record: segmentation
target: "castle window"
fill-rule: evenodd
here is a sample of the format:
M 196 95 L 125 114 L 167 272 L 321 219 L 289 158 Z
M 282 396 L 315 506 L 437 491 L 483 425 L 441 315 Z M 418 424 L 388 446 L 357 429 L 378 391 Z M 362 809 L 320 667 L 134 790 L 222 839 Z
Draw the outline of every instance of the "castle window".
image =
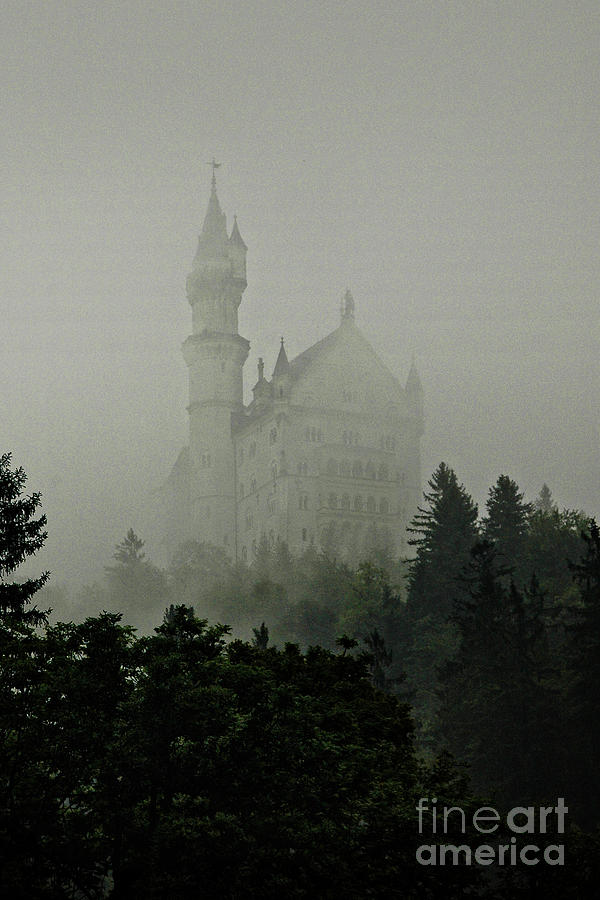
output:
M 271 445 L 275 443 L 277 439 L 277 430 L 276 428 L 272 428 L 270 432 L 269 441 Z
M 274 496 L 270 496 L 268 499 L 267 503 L 268 509 L 269 514 L 273 514 L 275 512 L 276 508 L 276 500 Z
M 348 494 L 344 494 L 342 498 L 342 509 L 349 510 L 350 508 L 350 498 Z
M 252 542 L 252 553 L 253 557 L 256 557 L 257 553 L 257 543 L 255 538 Z
M 241 552 L 241 554 L 243 562 L 246 562 L 247 560 L 247 550 L 246 546 L 243 546 Z
M 271 476 L 274 481 L 276 480 L 277 476 L 277 466 L 276 462 L 272 462 L 271 465 Z
M 302 509 L 307 509 L 308 507 L 308 494 L 300 494 L 299 499 L 299 508 Z
M 354 507 L 355 511 L 362 511 L 363 507 L 363 500 L 362 496 L 358 495 L 356 495 L 354 499 Z
M 327 463 L 327 475 L 337 475 L 338 469 L 338 465 L 336 460 L 330 458 Z
M 308 529 L 304 528 L 302 530 L 302 540 L 304 543 L 307 539 L 307 530 Z
M 385 514 L 389 513 L 389 506 L 388 501 L 385 497 L 380 500 L 379 510 L 380 508 L 380 513 Z
M 379 480 L 388 480 L 389 476 L 389 471 L 387 465 L 381 464 L 379 468 L 379 472 L 378 474 Z
M 337 508 L 337 496 L 334 492 L 329 495 L 328 501 L 329 507 L 333 509 Z

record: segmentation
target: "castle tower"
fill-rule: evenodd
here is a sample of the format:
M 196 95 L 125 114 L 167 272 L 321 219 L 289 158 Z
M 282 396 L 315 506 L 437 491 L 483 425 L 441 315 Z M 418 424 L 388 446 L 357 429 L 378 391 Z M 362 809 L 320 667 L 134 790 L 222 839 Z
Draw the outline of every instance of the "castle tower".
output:
M 183 344 L 182 351 L 189 370 L 190 469 L 190 502 L 191 536 L 196 540 L 223 546 L 235 557 L 235 463 L 231 424 L 232 416 L 243 411 L 242 369 L 249 352 L 249 342 L 238 334 L 238 310 L 246 284 L 246 248 L 235 221 L 230 237 L 227 233 L 225 215 L 221 210 L 216 189 L 215 169 L 219 166 L 214 162 L 210 198 L 191 272 L 187 279 L 187 297 L 192 308 L 192 333 Z

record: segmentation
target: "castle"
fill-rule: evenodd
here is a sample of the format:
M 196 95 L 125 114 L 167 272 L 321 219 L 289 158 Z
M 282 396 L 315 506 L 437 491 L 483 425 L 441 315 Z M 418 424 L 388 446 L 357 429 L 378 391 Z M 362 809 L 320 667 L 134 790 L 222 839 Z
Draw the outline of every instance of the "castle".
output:
M 162 526 L 167 533 L 167 552 L 189 538 L 223 547 L 234 560 L 251 561 L 261 540 L 286 542 L 295 555 L 313 545 L 342 558 L 357 560 L 366 551 L 386 548 L 396 556 L 406 550 L 406 528 L 420 497 L 420 439 L 423 432 L 423 390 L 413 362 L 404 388 L 385 366 L 355 323 L 355 303 L 349 290 L 343 297 L 339 327 L 291 361 L 287 357 L 283 337 L 271 379 L 265 376 L 263 360 L 259 359 L 252 401 L 246 406 L 243 401 L 243 368 L 249 352 L 250 342 L 238 333 L 238 311 L 246 285 L 246 247 L 235 219 L 230 235 L 218 200 L 214 164 L 211 193 L 191 272 L 187 279 L 187 297 L 192 309 L 192 333 L 183 344 L 183 355 L 189 371 L 189 445 L 181 453 L 161 494 Z

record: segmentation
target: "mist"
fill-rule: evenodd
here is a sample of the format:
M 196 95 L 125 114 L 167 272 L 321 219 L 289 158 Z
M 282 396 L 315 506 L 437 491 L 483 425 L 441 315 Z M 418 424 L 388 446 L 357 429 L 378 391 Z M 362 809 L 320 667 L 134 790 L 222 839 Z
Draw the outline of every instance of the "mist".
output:
M 248 248 L 248 285 L 240 311 L 240 331 L 252 344 L 244 375 L 248 390 L 260 355 L 271 373 L 283 334 L 291 358 L 337 327 L 340 297 L 348 286 L 355 295 L 357 324 L 394 374 L 404 382 L 414 353 L 425 392 L 424 480 L 445 459 L 480 505 L 499 473 L 508 473 L 532 500 L 546 481 L 559 505 L 600 513 L 598 342 L 598 12 L 593 2 L 414 4 L 222 3 L 182 4 L 50 3 L 8 3 L 3 6 L 2 53 L 5 182 L 2 207 L 1 279 L 4 327 L 1 406 L 3 446 L 28 473 L 30 490 L 41 490 L 49 529 L 47 546 L 34 561 L 60 581 L 91 579 L 109 561 L 115 545 L 131 525 L 143 535 L 147 501 L 167 475 L 187 435 L 187 375 L 179 347 L 192 328 L 185 286 L 209 194 L 211 156 L 217 156 L 219 199 L 231 225 L 234 212 Z

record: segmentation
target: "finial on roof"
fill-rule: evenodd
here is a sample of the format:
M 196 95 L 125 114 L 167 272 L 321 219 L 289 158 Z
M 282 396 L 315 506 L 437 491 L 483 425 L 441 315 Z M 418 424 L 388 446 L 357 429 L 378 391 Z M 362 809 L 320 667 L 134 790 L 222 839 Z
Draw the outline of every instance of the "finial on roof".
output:
M 347 320 L 354 319 L 355 308 L 355 304 L 353 296 L 350 290 L 347 288 L 342 300 L 341 309 L 341 315 L 342 321 Z
M 221 163 L 217 163 L 213 155 L 212 161 L 206 164 L 212 166 L 212 177 L 211 182 L 212 190 L 216 192 L 216 171 L 221 165 Z

